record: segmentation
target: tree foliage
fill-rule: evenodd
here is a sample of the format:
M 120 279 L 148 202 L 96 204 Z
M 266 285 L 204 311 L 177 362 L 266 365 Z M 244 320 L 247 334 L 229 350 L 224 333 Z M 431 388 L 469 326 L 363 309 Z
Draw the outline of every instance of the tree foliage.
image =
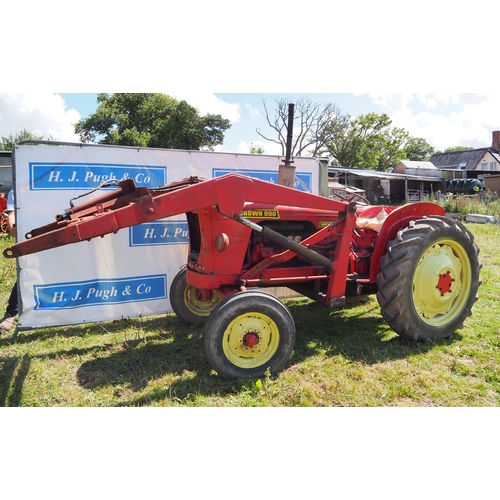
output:
M 215 146 L 222 144 L 225 132 L 232 124 L 220 115 L 208 114 L 201 117 L 195 108 L 183 100 L 179 101 L 167 95 L 159 93 L 116 93 L 114 94 L 99 94 L 97 98 L 98 106 L 95 112 L 85 119 L 81 120 L 75 124 L 75 131 L 83 142 L 97 142 L 104 144 L 195 150 L 202 149 L 213 150 Z
M 422 138 L 416 138 L 410 137 L 407 144 L 405 149 L 406 153 L 407 159 L 411 161 L 429 161 L 431 157 L 435 152 L 435 150 L 432 146 L 428 144 L 426 140 Z
M 256 145 L 253 143 L 252 143 L 249 149 L 250 154 L 264 154 L 265 152 L 264 148 L 260 145 Z
M 391 119 L 385 114 L 368 113 L 355 118 L 346 115 L 331 123 L 328 140 L 326 142 L 326 150 L 334 165 L 353 168 L 372 169 L 380 171 L 387 171 L 391 169 L 401 160 L 406 158 L 406 146 L 411 143 L 409 134 L 402 128 L 391 128 Z
M 31 132 L 26 129 L 22 130 L 14 135 L 5 136 L 0 138 L 0 150 L 10 151 L 14 148 L 15 144 L 25 140 L 41 140 L 45 138 L 42 136 L 38 136 Z

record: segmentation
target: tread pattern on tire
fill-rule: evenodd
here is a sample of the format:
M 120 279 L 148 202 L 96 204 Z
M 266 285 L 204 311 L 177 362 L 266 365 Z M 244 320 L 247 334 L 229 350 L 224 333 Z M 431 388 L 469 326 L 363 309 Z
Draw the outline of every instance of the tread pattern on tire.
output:
M 378 289 L 377 298 L 380 305 L 382 315 L 387 322 L 400 336 L 413 340 L 434 340 L 451 337 L 455 331 L 463 327 L 465 319 L 472 314 L 472 307 L 478 298 L 477 290 L 481 283 L 480 272 L 482 266 L 479 256 L 479 249 L 472 234 L 460 222 L 444 217 L 435 216 L 424 219 L 416 220 L 406 228 L 399 230 L 395 239 L 388 244 L 388 250 L 385 256 L 380 260 L 380 272 L 377 278 L 377 285 Z M 450 324 L 443 327 L 433 327 L 422 322 L 416 312 L 412 302 L 411 283 L 414 268 L 423 252 L 423 248 L 441 237 L 451 238 L 462 244 L 470 259 L 472 270 L 472 281 L 467 301 L 460 315 L 453 319 Z M 417 258 L 416 252 L 417 247 L 420 251 Z

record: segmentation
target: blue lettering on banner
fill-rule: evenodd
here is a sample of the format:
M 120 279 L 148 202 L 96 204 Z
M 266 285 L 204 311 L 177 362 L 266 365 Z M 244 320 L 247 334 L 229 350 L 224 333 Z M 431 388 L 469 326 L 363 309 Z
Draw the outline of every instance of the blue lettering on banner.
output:
M 236 173 L 268 182 L 276 184 L 278 183 L 278 172 L 273 170 L 244 170 L 232 169 L 212 168 L 212 177 L 219 177 L 231 173 Z M 312 173 L 302 172 L 295 172 L 295 189 L 307 192 L 312 192 Z
M 157 166 L 121 164 L 87 163 L 55 162 L 29 162 L 30 190 L 74 190 L 95 188 L 108 181 L 117 180 L 133 179 L 137 186 L 152 188 L 166 184 L 167 166 Z
M 160 220 L 129 227 L 130 243 L 130 247 L 139 246 L 165 245 L 180 244 L 187 244 L 189 241 L 189 234 L 187 221 L 168 221 Z
M 96 279 L 84 281 L 38 285 L 34 285 L 35 310 L 70 309 L 80 307 L 85 307 L 97 305 L 123 303 L 162 299 L 167 298 L 167 278 L 165 274 L 111 279 Z

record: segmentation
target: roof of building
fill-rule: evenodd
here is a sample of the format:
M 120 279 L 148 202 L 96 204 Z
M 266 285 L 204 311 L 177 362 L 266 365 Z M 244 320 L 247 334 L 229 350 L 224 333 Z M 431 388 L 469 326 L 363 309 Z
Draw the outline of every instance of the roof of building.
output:
M 335 167 L 328 167 L 328 171 L 332 173 L 336 172 L 349 174 L 367 178 L 374 178 L 392 180 L 405 180 L 403 179 L 414 180 L 431 181 L 433 182 L 442 181 L 442 177 L 418 175 L 413 175 L 404 173 L 384 172 L 377 171 L 369 169 L 360 169 L 340 167 Z
M 479 148 L 477 149 L 460 151 L 456 151 L 436 154 L 431 157 L 431 161 L 436 167 L 447 168 L 462 168 L 467 170 L 471 170 L 475 168 L 485 153 L 489 152 L 494 156 L 498 158 L 499 151 L 491 148 Z
M 402 160 L 401 159 L 400 164 L 402 164 L 406 167 L 404 168 L 420 169 L 437 170 L 436 166 L 430 161 L 416 161 L 406 160 Z

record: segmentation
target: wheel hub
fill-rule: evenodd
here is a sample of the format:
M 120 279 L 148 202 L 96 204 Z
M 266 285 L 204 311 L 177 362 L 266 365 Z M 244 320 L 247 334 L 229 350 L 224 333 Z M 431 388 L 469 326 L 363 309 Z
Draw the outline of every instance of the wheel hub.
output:
M 456 281 L 455 280 L 455 279 L 451 277 L 451 274 L 449 270 L 444 274 L 440 274 L 439 277 L 438 284 L 436 287 L 440 292 L 442 297 L 443 296 L 447 293 L 452 293 L 451 286 L 452 282 Z
M 447 314 L 453 306 L 455 300 L 460 294 L 462 287 L 462 262 L 455 254 L 452 247 L 447 244 L 434 244 L 423 255 L 415 271 L 413 283 L 413 298 L 415 307 L 423 318 L 430 319 Z
M 232 321 L 226 330 L 223 342 L 223 349 L 229 360 L 237 366 L 248 368 L 261 365 L 271 359 L 279 345 L 279 331 L 275 322 L 265 314 L 253 313 L 243 314 L 239 316 Z
M 249 332 L 244 335 L 243 340 L 243 346 L 251 348 L 255 346 L 259 343 L 259 337 L 257 333 L 253 332 Z
M 211 290 L 197 289 L 195 292 L 196 299 L 201 302 L 206 302 L 211 300 L 212 298 L 213 293 Z
M 208 316 L 221 299 L 211 290 L 203 290 L 189 285 L 185 288 L 183 300 L 186 308 L 194 314 L 204 317 Z

